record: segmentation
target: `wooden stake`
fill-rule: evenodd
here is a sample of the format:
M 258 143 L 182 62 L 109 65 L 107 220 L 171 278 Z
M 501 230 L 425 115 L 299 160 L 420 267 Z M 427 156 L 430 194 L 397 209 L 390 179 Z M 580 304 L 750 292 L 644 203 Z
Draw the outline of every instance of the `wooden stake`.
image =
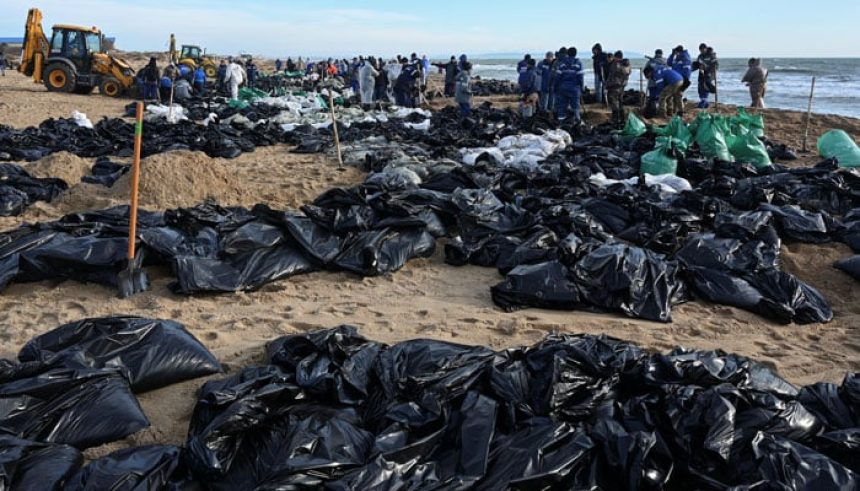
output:
M 715 94 L 714 92 L 715 98 L 715 102 L 714 106 L 715 112 L 719 112 L 719 100 L 718 77 L 718 69 L 714 69 L 714 78 Z
M 172 78 L 171 82 L 171 86 L 169 100 L 169 107 L 168 117 L 167 119 L 169 123 L 172 119 L 173 107 L 174 89 L 176 82 L 175 78 Z
M 816 77 L 814 75 L 812 78 L 811 88 L 808 103 L 808 108 L 806 116 L 803 140 L 802 145 L 802 151 L 807 153 L 808 149 L 808 144 L 807 146 L 808 139 L 812 108 L 816 81 Z
M 334 105 L 334 101 L 331 88 L 329 88 L 328 91 L 330 111 L 331 115 L 332 123 L 333 135 L 335 143 L 338 163 L 341 168 L 343 165 L 342 155 L 341 151 L 337 126 L 337 122 L 335 114 Z

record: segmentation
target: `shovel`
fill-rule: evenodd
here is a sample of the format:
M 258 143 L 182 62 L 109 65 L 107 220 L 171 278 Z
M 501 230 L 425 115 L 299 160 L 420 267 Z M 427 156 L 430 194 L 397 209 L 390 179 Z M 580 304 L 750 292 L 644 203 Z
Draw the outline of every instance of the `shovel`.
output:
M 134 294 L 148 290 L 149 286 L 149 279 L 145 271 L 141 270 L 135 252 L 138 193 L 140 169 L 140 158 L 142 138 L 143 116 L 143 104 L 139 102 L 136 105 L 136 117 L 134 143 L 134 156 L 131 183 L 131 195 L 127 260 L 127 267 L 120 271 L 118 277 L 118 285 L 121 297 L 126 298 Z

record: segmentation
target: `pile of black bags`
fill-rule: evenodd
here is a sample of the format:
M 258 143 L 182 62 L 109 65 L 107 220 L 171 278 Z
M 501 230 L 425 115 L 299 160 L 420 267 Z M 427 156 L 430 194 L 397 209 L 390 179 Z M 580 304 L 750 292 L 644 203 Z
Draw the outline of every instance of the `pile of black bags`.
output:
M 177 466 L 178 448 L 168 455 L 155 456 L 158 450 L 134 449 L 131 461 L 116 462 L 116 455 L 94 461 L 83 468 L 81 450 L 122 439 L 150 425 L 134 394 L 222 371 L 221 365 L 208 350 L 181 325 L 173 321 L 128 317 L 90 318 L 66 324 L 33 339 L 23 347 L 18 356 L 18 363 L 0 359 L 0 489 L 18 490 L 89 489 L 115 489 L 120 482 L 150 483 L 154 486 L 139 489 L 161 489 L 158 478 L 147 474 L 137 474 L 140 466 L 150 467 L 160 458 L 165 467 L 160 471 L 165 478 L 173 474 Z
M 191 420 L 186 446 L 156 445 L 124 449 L 82 465 L 81 455 L 73 446 L 33 437 L 0 436 L 0 483 L 11 489 L 118 489 L 195 489 L 218 490 L 261 489 L 403 490 L 434 489 L 596 489 L 810 490 L 855 489 L 860 469 L 860 376 L 848 373 L 841 384 L 819 383 L 797 389 L 767 368 L 749 359 L 719 351 L 690 351 L 679 348 L 665 354 L 650 354 L 631 343 L 603 336 L 555 334 L 532 346 L 499 351 L 420 338 L 390 346 L 362 338 L 352 326 L 341 327 L 279 338 L 267 346 L 267 365 L 246 367 L 221 380 L 209 381 L 202 386 Z M 116 406 L 101 407 L 99 415 L 120 414 Z M 114 418 L 104 418 L 106 427 L 122 424 Z
M 56 178 L 39 178 L 33 177 L 18 165 L 9 163 L 0 163 L 0 216 L 12 216 L 21 214 L 28 206 L 37 201 L 51 201 L 68 188 L 68 184 L 63 180 Z

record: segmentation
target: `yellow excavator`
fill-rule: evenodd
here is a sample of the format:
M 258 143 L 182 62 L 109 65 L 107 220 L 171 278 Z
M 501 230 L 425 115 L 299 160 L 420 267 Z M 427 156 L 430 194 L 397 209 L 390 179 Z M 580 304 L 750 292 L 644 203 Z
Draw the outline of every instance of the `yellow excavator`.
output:
M 198 65 L 203 67 L 205 73 L 208 79 L 214 79 L 217 74 L 217 66 L 214 60 L 210 57 L 206 56 L 204 51 L 200 46 L 192 45 L 182 45 L 181 50 L 177 53 L 175 35 L 171 34 L 169 48 L 170 59 L 172 63 L 176 63 L 187 66 L 193 72 Z
M 85 94 L 91 93 L 94 88 L 98 87 L 101 94 L 116 98 L 134 87 L 134 70 L 124 60 L 110 56 L 103 47 L 105 38 L 99 28 L 59 24 L 53 26 L 50 43 L 42 27 L 42 12 L 35 8 L 29 10 L 26 24 L 21 63 L 17 71 L 33 78 L 35 83 L 43 83 L 49 91 Z

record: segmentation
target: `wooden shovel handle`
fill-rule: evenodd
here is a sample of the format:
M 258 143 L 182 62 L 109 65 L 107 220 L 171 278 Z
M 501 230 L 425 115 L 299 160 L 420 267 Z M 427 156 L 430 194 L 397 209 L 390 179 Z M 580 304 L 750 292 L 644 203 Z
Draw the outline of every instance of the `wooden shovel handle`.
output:
M 143 116 L 143 102 L 136 102 L 136 115 L 134 135 L 134 155 L 131 180 L 131 190 L 130 215 L 129 226 L 128 257 L 129 261 L 133 261 L 135 254 L 136 231 L 138 204 L 138 193 L 140 169 L 140 158 L 142 142 Z

